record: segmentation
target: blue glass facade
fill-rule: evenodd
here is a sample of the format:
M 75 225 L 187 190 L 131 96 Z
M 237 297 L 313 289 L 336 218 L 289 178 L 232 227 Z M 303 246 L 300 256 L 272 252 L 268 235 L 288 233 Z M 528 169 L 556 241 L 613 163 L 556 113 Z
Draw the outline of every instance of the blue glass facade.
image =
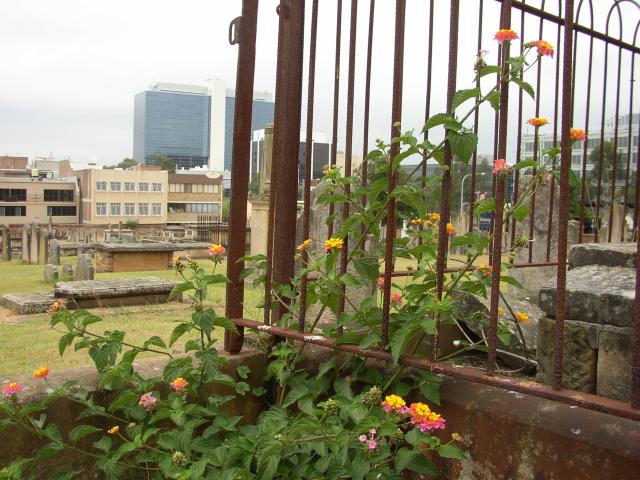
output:
M 231 170 L 232 156 L 233 132 L 234 115 L 235 101 L 235 97 L 226 97 L 225 108 L 225 136 L 224 167 L 225 170 Z M 266 125 L 274 122 L 274 108 L 275 104 L 273 102 L 254 100 L 252 112 L 252 131 L 264 129 Z
M 155 156 L 160 154 L 171 157 L 179 168 L 189 168 L 208 164 L 209 150 L 211 97 L 207 95 L 161 91 L 143 91 L 134 97 L 134 132 L 133 151 L 134 159 L 145 164 L 155 164 Z

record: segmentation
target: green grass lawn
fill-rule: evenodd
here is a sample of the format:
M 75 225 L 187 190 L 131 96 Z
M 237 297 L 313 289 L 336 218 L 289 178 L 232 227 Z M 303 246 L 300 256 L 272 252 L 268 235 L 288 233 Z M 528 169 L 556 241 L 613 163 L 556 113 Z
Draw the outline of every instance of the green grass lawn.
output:
M 0 344 L 0 382 L 8 375 L 19 373 L 28 373 L 43 365 L 56 369 L 92 364 L 86 351 L 74 352 L 72 347 L 61 358 L 58 352 L 58 341 L 61 334 L 51 329 L 48 315 L 18 315 L 3 309 L 0 319 L 0 336 L 3 340 Z M 137 345 L 142 344 L 149 336 L 158 335 L 167 342 L 176 322 L 188 318 L 191 312 L 189 303 L 171 303 L 169 304 L 93 309 L 94 313 L 102 317 L 104 321 L 91 326 L 90 330 L 97 334 L 107 330 L 121 330 L 126 332 L 125 342 Z M 11 262 L 0 262 L 0 294 L 42 291 L 50 291 L 52 286 L 43 281 L 43 265 L 25 265 L 18 261 Z M 153 276 L 180 281 L 180 277 L 172 270 L 112 273 L 96 273 L 96 279 L 122 278 Z M 262 311 L 254 307 L 262 300 L 262 291 L 247 285 L 245 289 L 245 317 L 258 320 Z M 225 293 L 225 285 L 212 285 L 209 292 L 208 302 L 219 313 L 224 313 Z M 217 272 L 226 273 L 226 263 L 217 267 Z M 210 269 L 212 264 L 204 259 L 201 264 L 205 268 Z M 174 348 L 181 348 L 186 338 L 179 341 Z M 75 265 L 75 257 L 64 260 Z M 224 333 L 220 330 L 216 336 L 221 339 Z

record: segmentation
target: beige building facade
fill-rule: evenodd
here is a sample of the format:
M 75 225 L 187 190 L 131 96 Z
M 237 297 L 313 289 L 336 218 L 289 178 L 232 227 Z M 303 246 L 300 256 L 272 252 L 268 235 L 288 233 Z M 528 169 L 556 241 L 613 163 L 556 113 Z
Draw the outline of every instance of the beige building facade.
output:
M 167 224 L 167 216 L 168 172 L 161 170 L 156 166 L 137 165 L 130 169 L 90 169 L 75 171 L 74 175 L 79 179 L 80 195 L 80 223 L 84 224 L 99 225 L 116 224 L 123 222 L 134 221 L 142 225 L 157 224 Z
M 23 225 L 32 223 L 62 225 L 78 223 L 78 192 L 76 180 L 54 180 L 24 176 L 22 178 L 14 177 L 0 177 L 0 224 L 7 225 Z
M 206 215 L 220 219 L 222 210 L 223 176 L 211 177 L 201 174 L 169 174 L 169 186 L 167 210 L 167 222 L 181 224 L 197 222 L 199 216 Z

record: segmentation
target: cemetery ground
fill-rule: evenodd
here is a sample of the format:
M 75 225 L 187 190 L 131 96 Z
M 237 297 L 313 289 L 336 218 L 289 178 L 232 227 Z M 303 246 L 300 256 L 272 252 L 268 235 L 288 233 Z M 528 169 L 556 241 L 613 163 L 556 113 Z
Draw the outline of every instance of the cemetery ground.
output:
M 5 339 L 0 345 L 0 378 L 7 375 L 32 371 L 34 365 L 47 365 L 51 368 L 57 369 L 88 365 L 92 362 L 85 352 L 75 352 L 69 349 L 62 358 L 57 351 L 60 334 L 49 326 L 49 316 L 45 314 L 21 315 L 0 306 L 0 338 Z M 91 309 L 98 315 L 104 318 L 104 330 L 123 330 L 127 332 L 127 341 L 136 345 L 153 334 L 167 339 L 175 326 L 175 322 L 184 319 L 189 313 L 188 306 L 182 303 L 173 303 L 122 307 L 115 307 Z M 36 292 L 50 290 L 52 286 L 43 280 L 42 265 L 23 264 L 20 260 L 0 263 L 0 294 Z M 96 280 L 153 276 L 163 279 L 180 281 L 179 277 L 173 269 L 155 271 L 100 273 L 95 274 Z M 261 302 L 263 294 L 262 289 L 253 287 L 249 282 L 245 288 L 246 317 L 259 321 L 260 311 L 254 306 Z M 225 296 L 224 285 L 216 285 L 209 294 L 209 301 L 220 314 L 224 311 Z M 398 259 L 396 269 L 403 270 L 412 265 L 403 259 Z M 452 255 L 449 264 L 453 268 L 462 260 L 461 256 Z M 61 263 L 76 263 L 76 257 L 62 257 Z M 218 272 L 226 272 L 226 262 L 218 267 Z M 202 259 L 202 265 L 211 268 L 208 260 Z M 488 259 L 479 258 L 477 264 L 487 263 Z M 396 282 L 404 282 L 399 277 Z

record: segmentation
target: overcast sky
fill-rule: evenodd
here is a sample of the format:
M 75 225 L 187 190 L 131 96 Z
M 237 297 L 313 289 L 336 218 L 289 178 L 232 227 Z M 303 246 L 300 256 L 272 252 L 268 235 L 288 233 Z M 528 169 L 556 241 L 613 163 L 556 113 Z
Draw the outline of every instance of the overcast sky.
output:
M 230 46 L 227 40 L 228 23 L 241 12 L 241 0 L 186 0 L 179 2 L 164 0 L 113 0 L 106 2 L 79 0 L 22 0 L 0 2 L 0 56 L 3 68 L 0 77 L 0 155 L 43 155 L 112 164 L 132 155 L 133 119 L 133 96 L 155 81 L 202 84 L 207 77 L 224 79 L 230 89 L 235 86 L 237 46 Z M 407 0 L 403 127 L 420 129 L 425 113 L 428 0 Z M 370 140 L 388 136 L 390 120 L 394 3 L 390 0 L 378 0 L 376 4 Z M 336 0 L 320 0 L 315 130 L 331 134 L 331 127 Z M 255 89 L 274 91 L 277 31 L 276 0 L 260 1 Z M 604 46 L 597 42 L 594 51 L 590 130 L 599 128 L 603 96 L 606 100 L 605 118 L 614 115 L 618 49 L 609 49 L 607 94 L 603 95 Z M 444 110 L 448 36 L 448 1 L 436 0 L 432 113 Z M 461 0 L 460 50 L 458 87 L 471 87 L 476 49 L 478 0 Z M 354 138 L 354 153 L 361 153 L 366 40 L 370 0 L 360 0 L 358 18 Z M 588 39 L 580 40 L 575 126 L 585 127 L 585 119 Z M 350 1 L 344 0 L 339 148 L 344 148 L 344 135 L 348 37 Z M 498 1 L 485 0 L 485 23 L 481 46 L 489 51 L 487 60 L 494 63 L 497 47 L 492 38 L 497 26 Z M 554 60 L 546 59 L 542 70 L 541 113 L 553 121 Z M 493 117 L 489 106 L 480 114 L 480 153 L 491 155 Z M 629 112 L 630 54 L 622 55 L 620 114 Z M 623 5 L 624 38 L 631 43 L 639 14 L 630 1 Z M 603 31 L 611 0 L 596 0 L 595 26 Z M 525 40 L 537 39 L 539 22 L 531 20 L 525 26 Z M 557 28 L 546 22 L 542 36 L 556 45 Z M 524 98 L 524 119 L 534 114 L 535 101 Z M 620 35 L 616 15 L 609 26 L 613 35 Z M 520 30 L 520 13 L 514 13 L 512 28 Z M 557 10 L 557 0 L 546 1 L 549 11 Z M 536 68 L 528 72 L 528 80 L 535 84 Z M 517 122 L 516 112 L 512 110 L 509 123 Z M 582 12 L 581 23 L 589 24 L 589 17 Z M 636 112 L 640 87 L 634 92 Z M 512 140 L 509 155 L 514 156 L 515 146 Z M 512 105 L 517 105 L 517 96 L 513 96 Z

